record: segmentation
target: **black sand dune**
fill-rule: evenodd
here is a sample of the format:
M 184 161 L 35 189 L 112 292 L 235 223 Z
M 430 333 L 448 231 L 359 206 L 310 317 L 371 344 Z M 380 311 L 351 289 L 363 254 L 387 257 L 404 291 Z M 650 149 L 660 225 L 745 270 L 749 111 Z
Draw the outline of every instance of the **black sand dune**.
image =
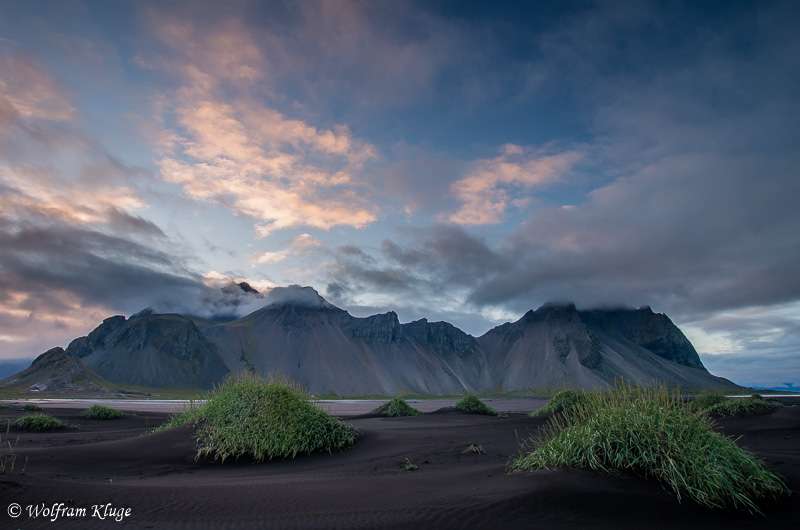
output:
M 47 412 L 81 428 L 49 433 L 10 432 L 2 435 L 3 443 L 19 436 L 17 470 L 28 456 L 26 472 L 0 475 L 0 525 L 7 528 L 353 528 L 798 528 L 800 505 L 797 494 L 765 508 L 766 517 L 711 511 L 687 501 L 680 502 L 656 482 L 630 474 L 609 476 L 582 469 L 564 469 L 509 475 L 504 471 L 509 458 L 517 453 L 520 440 L 535 432 L 547 419 L 511 413 L 508 418 L 472 415 L 447 409 L 414 417 L 392 418 L 362 416 L 347 418 L 363 432 L 356 446 L 342 453 L 301 456 L 294 460 L 254 464 L 243 461 L 222 464 L 194 462 L 191 432 L 185 428 L 144 436 L 140 433 L 168 418 L 166 414 L 152 412 L 110 421 L 86 420 L 77 409 L 52 409 Z M 767 415 L 719 420 L 720 429 L 760 456 L 785 477 L 793 490 L 800 488 L 800 407 L 791 407 Z M 17 519 L 6 514 L 8 504 L 51 506 L 63 503 L 65 508 L 87 508 L 84 517 L 43 517 L 29 521 L 26 512 Z M 111 504 L 113 508 L 131 508 L 122 522 L 94 517 L 92 506 Z M 13 409 L 0 409 L 3 423 L 24 413 Z M 470 444 L 480 445 L 486 454 L 464 454 Z M 404 468 L 406 458 L 419 468 L 413 472 Z

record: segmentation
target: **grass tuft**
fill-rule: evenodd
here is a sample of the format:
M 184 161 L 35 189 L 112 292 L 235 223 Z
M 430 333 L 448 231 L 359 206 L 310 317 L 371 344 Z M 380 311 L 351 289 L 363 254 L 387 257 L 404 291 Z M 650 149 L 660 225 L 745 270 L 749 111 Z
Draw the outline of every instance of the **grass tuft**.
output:
M 720 392 L 712 392 L 702 394 L 689 404 L 691 410 L 713 416 L 722 417 L 727 417 L 740 415 L 759 414 L 765 414 L 771 412 L 781 406 L 779 402 L 765 400 L 760 394 L 754 394 L 748 398 L 731 398 Z
M 82 412 L 83 416 L 89 419 L 107 420 L 120 418 L 125 416 L 124 412 L 119 410 L 95 404 Z
M 556 392 L 545 407 L 530 413 L 530 416 L 536 416 L 548 413 L 563 412 L 569 411 L 581 404 L 585 403 L 589 395 L 587 392 L 567 389 Z
M 482 445 L 470 444 L 467 448 L 462 451 L 462 454 L 474 454 L 481 455 L 486 454 L 484 449 L 483 449 Z
M 165 428 L 189 423 L 196 424 L 197 458 L 210 457 L 223 461 L 230 457 L 251 456 L 256 462 L 276 458 L 294 458 L 299 454 L 325 451 L 330 452 L 341 450 L 354 444 L 358 434 L 357 429 L 333 417 L 313 404 L 310 394 L 289 378 L 271 376 L 266 379 L 246 372 L 237 376 L 229 375 L 224 382 L 207 394 L 204 405 L 193 405 L 170 421 Z
M 405 458 L 405 462 L 401 464 L 407 472 L 414 471 L 418 470 L 418 466 L 410 461 L 408 458 Z
M 586 402 L 561 415 L 553 416 L 537 437 L 529 439 L 523 446 L 520 455 L 510 466 L 511 471 L 523 471 L 561 467 L 588 467 L 600 472 L 627 470 L 655 478 L 670 487 L 680 500 L 684 496 L 710 508 L 747 510 L 752 513 L 761 513 L 758 505 L 761 501 L 778 498 L 791 493 L 781 478 L 764 468 L 763 464 L 751 454 L 735 445 L 732 440 L 713 430 L 712 420 L 705 415 L 693 413 L 663 387 L 650 389 L 626 385 L 612 392 L 590 393 Z
M 40 411 L 43 409 L 38 405 L 33 403 L 29 403 L 19 407 L 19 410 L 24 411 Z
M 480 414 L 493 415 L 499 417 L 504 417 L 506 416 L 485 404 L 476 396 L 472 394 L 467 394 L 456 403 L 455 402 L 454 409 Z
M 688 404 L 692 411 L 701 411 L 730 399 L 725 393 L 717 391 L 711 392 L 704 392 Z
M 12 423 L 12 427 L 17 429 L 37 431 L 52 430 L 66 428 L 68 425 L 57 418 L 43 413 L 22 416 Z
M 394 397 L 371 411 L 373 413 L 386 415 L 392 417 L 421 415 L 422 412 L 408 405 L 402 398 Z
M 17 464 L 17 458 L 18 456 L 15 451 L 19 438 L 16 439 L 13 444 L 9 441 L 3 442 L 0 436 L 0 474 L 13 473 Z M 27 456 L 19 474 L 24 474 L 28 462 L 28 458 Z
M 771 412 L 780 407 L 780 403 L 757 398 L 749 397 L 751 398 L 730 398 L 702 410 L 701 412 L 710 416 L 727 417 L 742 415 L 746 415 L 765 414 Z

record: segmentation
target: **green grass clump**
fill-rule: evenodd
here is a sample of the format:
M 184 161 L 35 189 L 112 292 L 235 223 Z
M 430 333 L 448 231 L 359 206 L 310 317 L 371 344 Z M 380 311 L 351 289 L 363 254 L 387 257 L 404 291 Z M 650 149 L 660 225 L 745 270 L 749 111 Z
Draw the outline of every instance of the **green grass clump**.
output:
M 392 417 L 421 415 L 422 412 L 408 405 L 402 398 L 394 397 L 371 411 L 373 413 L 386 415 Z
M 578 391 L 566 389 L 555 393 L 546 406 L 536 411 L 530 413 L 530 417 L 550 413 L 569 411 L 586 401 L 588 397 L 588 393 L 583 391 Z
M 780 407 L 779 403 L 751 397 L 749 398 L 730 398 L 702 410 L 701 412 L 711 416 L 728 417 L 742 415 L 765 414 L 771 412 Z
M 689 407 L 693 410 L 698 412 L 713 406 L 730 399 L 725 393 L 717 391 L 712 392 L 705 392 L 701 394 L 696 398 L 690 402 Z
M 243 373 L 237 376 L 229 375 L 223 383 L 208 393 L 204 404 L 191 407 L 168 422 L 167 427 L 190 423 L 196 424 L 197 458 L 210 456 L 223 461 L 230 457 L 251 456 L 256 462 L 276 458 L 292 458 L 302 453 L 342 450 L 354 444 L 358 434 L 357 429 L 340 421 L 314 405 L 309 394 L 291 379 L 271 376 L 265 379 L 257 375 Z
M 17 429 L 38 431 L 53 430 L 67 427 L 66 424 L 57 418 L 43 413 L 22 416 L 12 423 L 12 426 Z
M 691 410 L 713 416 L 724 417 L 753 414 L 764 414 L 770 412 L 781 406 L 777 402 L 765 400 L 760 394 L 754 394 L 748 398 L 731 398 L 720 392 L 713 392 L 702 394 L 690 403 Z
M 712 420 L 706 415 L 693 413 L 664 388 L 645 389 L 626 386 L 615 391 L 589 394 L 587 401 L 564 414 L 553 416 L 537 438 L 532 438 L 524 444 L 518 459 L 511 464 L 511 471 L 521 471 L 562 467 L 588 467 L 600 472 L 627 470 L 658 479 L 674 491 L 679 500 L 684 496 L 710 508 L 731 508 L 759 512 L 758 502 L 787 495 L 791 492 L 780 478 L 766 469 L 758 459 L 734 444 L 732 440 L 713 430 Z
M 480 414 L 492 415 L 500 417 L 505 417 L 503 414 L 485 404 L 476 396 L 472 394 L 467 394 L 454 404 L 454 409 Z
M 106 420 L 120 418 L 125 416 L 124 412 L 119 410 L 95 404 L 90 407 L 90 408 L 83 411 L 82 413 L 86 418 L 91 419 Z
M 33 403 L 29 403 L 19 407 L 19 410 L 24 411 L 40 411 L 43 409 L 38 405 Z

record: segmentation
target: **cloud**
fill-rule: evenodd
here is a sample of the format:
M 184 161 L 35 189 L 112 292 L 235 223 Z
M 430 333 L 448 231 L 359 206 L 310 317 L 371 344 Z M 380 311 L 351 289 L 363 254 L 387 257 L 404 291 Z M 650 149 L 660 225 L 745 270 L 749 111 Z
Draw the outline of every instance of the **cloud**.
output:
M 280 47 L 282 60 L 278 63 L 289 76 L 306 80 L 317 78 L 325 79 L 325 84 L 303 83 L 311 99 L 369 109 L 403 106 L 433 93 L 432 89 L 449 64 L 477 59 L 477 51 L 460 24 L 435 15 L 430 10 L 407 4 L 382 5 L 354 2 L 339 2 L 335 4 L 298 4 L 296 35 L 291 39 L 276 39 L 273 43 Z M 413 33 L 405 30 L 414 27 Z M 358 97 L 351 97 L 354 90 Z
M 0 68 L 4 73 L 0 83 L 0 156 L 5 164 L 14 164 L 47 154 L 86 149 L 89 143 L 83 135 L 77 133 L 70 124 L 78 112 L 69 100 L 72 95 L 68 89 L 47 74 L 46 68 L 38 61 L 18 49 L 8 50 L 8 44 L 0 41 Z
M 463 173 L 465 163 L 441 153 L 432 152 L 405 142 L 398 142 L 392 149 L 393 162 L 380 169 L 380 180 L 384 187 L 383 192 L 388 202 L 401 204 L 408 218 L 420 213 L 437 213 L 449 207 L 455 207 L 455 198 L 450 198 L 449 185 Z
M 756 306 L 737 310 L 719 312 L 694 323 L 687 333 L 700 351 L 706 351 L 702 358 L 705 365 L 714 373 L 731 379 L 746 386 L 791 389 L 800 388 L 800 358 L 796 353 L 796 346 L 800 340 L 800 319 L 797 314 L 800 304 L 796 303 L 763 307 Z M 715 347 L 719 343 L 724 344 L 723 348 Z
M 253 266 L 260 265 L 280 263 L 292 255 L 309 255 L 316 249 L 321 247 L 322 241 L 314 238 L 308 234 L 300 234 L 291 240 L 290 244 L 286 249 L 278 251 L 254 252 L 247 259 Z
M 333 252 L 328 266 L 326 294 L 333 303 L 351 308 L 370 308 L 389 307 L 408 320 L 422 318 L 449 319 L 472 334 L 481 334 L 508 315 L 508 311 L 498 311 L 494 308 L 484 308 L 468 303 L 467 298 L 475 287 L 512 266 L 500 251 L 491 247 L 484 238 L 474 236 L 456 225 L 441 224 L 419 229 L 400 228 L 395 239 L 384 239 L 379 247 L 349 245 L 341 246 Z
M 327 229 L 337 226 L 365 227 L 376 219 L 376 208 L 368 200 L 369 189 L 361 174 L 364 164 L 375 157 L 375 147 L 355 138 L 345 125 L 319 128 L 286 116 L 251 95 L 251 84 L 265 76 L 265 61 L 248 28 L 234 18 L 204 32 L 187 21 L 159 21 L 156 31 L 162 40 L 182 56 L 178 63 L 184 84 L 170 99 L 176 127 L 167 136 L 175 152 L 157 161 L 164 180 L 180 185 L 188 196 L 195 200 L 214 202 L 257 221 L 256 231 L 263 238 L 276 230 L 304 226 Z M 186 47 L 181 44 L 188 41 L 193 45 Z
M 463 224 L 462 232 L 443 238 L 441 226 L 399 234 L 376 249 L 366 246 L 336 257 L 331 288 L 344 299 L 373 300 L 368 294 L 390 286 L 393 298 L 411 306 L 415 300 L 434 300 L 443 292 L 453 306 L 470 307 L 487 316 L 516 316 L 549 300 L 573 300 L 581 307 L 615 304 L 634 306 L 646 304 L 671 316 L 680 326 L 708 330 L 714 340 L 698 341 L 710 353 L 733 354 L 706 356 L 711 367 L 739 382 L 746 382 L 745 371 L 735 367 L 738 358 L 755 374 L 757 358 L 778 360 L 759 382 L 776 381 L 780 370 L 796 352 L 796 316 L 775 324 L 763 314 L 744 323 L 741 319 L 714 319 L 731 311 L 780 307 L 800 299 L 800 279 L 794 270 L 800 259 L 800 215 L 795 198 L 800 196 L 800 156 L 792 140 L 800 136 L 800 123 L 790 109 L 797 108 L 798 57 L 790 52 L 800 41 L 791 27 L 799 12 L 779 2 L 758 10 L 755 25 L 750 8 L 726 14 L 725 26 L 709 25 L 709 17 L 684 20 L 676 37 L 672 20 L 686 16 L 683 10 L 662 18 L 661 7 L 651 5 L 629 11 L 597 7 L 544 34 L 539 42 L 550 54 L 539 67 L 554 74 L 546 82 L 559 82 L 590 110 L 592 138 L 580 152 L 591 157 L 591 168 L 571 160 L 563 163 L 572 183 L 586 188 L 586 194 L 571 197 L 570 205 L 543 204 L 522 223 L 509 230 L 504 222 L 514 199 L 530 197 L 557 184 L 558 172 L 522 171 L 526 159 L 534 163 L 542 153 L 505 150 L 498 157 L 476 161 L 473 170 L 452 184 L 450 190 L 464 202 L 455 214 L 445 207 L 440 218 Z M 671 35 L 676 39 L 669 47 L 655 45 Z M 450 238 L 461 243 L 444 252 Z M 513 171 L 505 173 L 498 168 L 508 163 Z
M 0 57 L 0 69 L 4 72 L 3 77 L 0 81 L 0 103 L 7 107 L 4 113 L 7 119 L 15 115 L 22 119 L 39 119 L 55 121 L 64 121 L 73 118 L 77 111 L 68 101 L 68 92 L 65 87 L 46 74 L 42 65 L 32 58 L 17 53 Z
M 69 341 L 77 336 L 85 334 L 96 326 L 109 315 L 106 307 L 81 302 L 80 298 L 67 291 L 48 289 L 45 298 L 29 291 L 25 285 L 7 288 L 3 284 L 0 289 L 0 359 L 31 358 L 57 345 L 66 346 Z
M 451 185 L 451 193 L 464 203 L 459 210 L 447 217 L 448 221 L 463 225 L 479 225 L 500 223 L 508 208 L 514 206 L 522 206 L 525 202 L 525 193 L 534 188 L 539 188 L 557 181 L 565 174 L 580 157 L 578 152 L 550 153 L 544 149 L 537 150 L 508 143 L 502 149 L 500 155 L 492 159 L 487 159 L 476 162 L 468 174 Z
M 0 105 L 12 119 L 0 143 L 3 153 L 9 154 L 0 165 L 0 341 L 3 357 L 28 357 L 88 332 L 112 311 L 132 312 L 153 304 L 166 308 L 185 309 L 197 306 L 211 290 L 186 265 L 187 259 L 176 252 L 176 246 L 157 225 L 139 215 L 148 206 L 135 186 L 142 173 L 109 155 L 99 142 L 91 140 L 77 125 L 80 117 L 68 98 L 69 93 L 38 63 L 23 54 L 0 58 L 10 75 L 3 77 Z

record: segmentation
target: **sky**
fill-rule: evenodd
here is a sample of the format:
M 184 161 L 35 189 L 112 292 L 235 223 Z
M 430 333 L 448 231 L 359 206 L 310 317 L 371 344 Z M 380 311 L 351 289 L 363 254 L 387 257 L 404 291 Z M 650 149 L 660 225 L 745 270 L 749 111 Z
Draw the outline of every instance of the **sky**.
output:
M 243 280 L 262 291 L 291 285 L 312 286 L 328 301 L 359 317 L 394 310 L 402 322 L 423 318 L 448 321 L 476 337 L 549 301 L 573 301 L 579 308 L 647 306 L 670 317 L 692 341 L 709 371 L 751 387 L 800 388 L 800 4 L 793 1 L 567 1 L 563 2 L 363 1 L 142 1 L 0 0 L 0 360 L 26 360 L 87 333 L 112 314 L 130 315 L 142 309 L 210 315 L 229 304 L 219 287 Z

